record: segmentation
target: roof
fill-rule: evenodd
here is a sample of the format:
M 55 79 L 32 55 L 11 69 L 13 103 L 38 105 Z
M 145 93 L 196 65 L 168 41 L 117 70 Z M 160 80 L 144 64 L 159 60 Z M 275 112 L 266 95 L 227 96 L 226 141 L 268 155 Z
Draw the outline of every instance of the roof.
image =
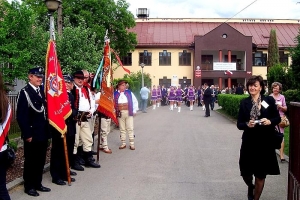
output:
M 137 33 L 138 46 L 146 46 L 150 47 L 159 46 L 172 46 L 176 47 L 181 46 L 188 46 L 194 42 L 194 36 L 199 35 L 204 35 L 225 22 L 216 22 L 200 21 L 198 22 L 194 20 L 186 21 L 158 21 L 157 19 L 152 21 L 150 20 L 143 21 L 136 21 L 136 26 L 129 31 Z M 231 26 L 241 33 L 246 36 L 252 36 L 252 42 L 257 45 L 258 48 L 267 48 L 271 28 L 276 30 L 278 46 L 280 48 L 295 47 L 297 44 L 295 39 L 299 32 L 300 24 L 293 21 L 291 22 L 279 21 L 279 23 L 269 22 L 257 22 L 254 20 L 247 22 L 240 21 L 226 22 Z

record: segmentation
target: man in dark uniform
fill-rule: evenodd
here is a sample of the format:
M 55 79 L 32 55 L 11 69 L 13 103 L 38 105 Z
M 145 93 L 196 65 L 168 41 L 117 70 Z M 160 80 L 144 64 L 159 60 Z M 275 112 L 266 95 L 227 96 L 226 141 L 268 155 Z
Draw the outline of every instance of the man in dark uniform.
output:
M 60 133 L 52 127 L 52 146 L 51 150 L 50 169 L 50 173 L 52 178 L 52 182 L 58 185 L 66 185 L 65 181 L 67 180 L 66 163 L 64 151 L 64 143 Z M 67 127 L 67 133 L 65 134 L 67 146 L 68 154 L 68 159 L 70 164 L 73 163 L 73 152 L 75 140 L 76 126 L 75 128 L 76 122 L 74 119 L 77 113 L 74 106 L 74 98 L 70 91 L 73 87 L 73 78 L 69 75 L 63 75 L 68 93 L 68 98 L 71 105 L 72 110 L 72 114 L 65 120 Z M 76 173 L 70 170 L 70 175 L 76 175 Z M 75 178 L 71 178 L 71 182 L 75 182 Z
M 49 126 L 46 110 L 46 104 L 45 95 L 43 91 L 41 91 L 41 86 L 43 78 L 44 77 L 42 68 L 38 67 L 29 70 L 29 74 L 28 77 L 29 81 L 27 85 L 20 91 L 18 100 L 17 105 L 17 119 L 19 126 L 21 130 L 21 136 L 24 141 L 24 155 L 25 159 L 24 164 L 24 170 L 23 174 L 25 193 L 31 196 L 39 196 L 39 193 L 36 191 L 48 192 L 52 190 L 42 185 L 42 181 L 43 171 L 45 163 L 48 144 L 48 140 L 50 136 L 48 128 Z
M 166 98 L 168 93 L 167 90 L 163 84 L 161 89 L 162 99 L 162 105 L 165 106 L 167 105 L 167 103 L 166 100 L 167 102 Z
M 212 94 L 211 90 L 208 86 L 207 83 L 204 83 L 204 90 L 203 99 L 205 106 L 206 110 L 205 117 L 209 117 L 210 115 L 210 111 L 209 106 L 211 102 L 211 94 Z

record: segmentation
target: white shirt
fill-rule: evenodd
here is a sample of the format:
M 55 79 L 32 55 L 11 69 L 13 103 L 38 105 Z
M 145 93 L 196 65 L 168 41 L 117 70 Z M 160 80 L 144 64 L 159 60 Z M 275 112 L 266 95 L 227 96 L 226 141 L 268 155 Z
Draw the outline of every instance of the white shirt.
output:
M 78 110 L 80 111 L 94 113 L 95 109 L 95 101 L 91 92 L 89 88 L 88 90 L 90 99 L 90 103 L 88 99 L 89 98 L 85 98 L 81 91 L 81 87 L 80 89 L 76 84 L 74 84 L 75 86 L 79 91 L 79 108 Z
M 95 101 L 100 100 L 101 92 L 99 92 L 95 94 Z M 99 104 L 95 104 L 95 110 L 98 108 Z
M 133 104 L 133 113 L 136 113 L 138 109 L 138 102 L 134 94 L 131 92 Z M 120 92 L 119 90 L 120 95 L 118 99 L 118 103 L 128 103 L 127 97 L 125 96 L 124 92 Z
M 38 90 L 36 89 L 40 90 L 40 88 L 39 87 L 35 87 L 34 85 L 29 82 L 27 83 L 36 91 Z M 40 92 L 41 91 L 39 91 L 39 92 Z

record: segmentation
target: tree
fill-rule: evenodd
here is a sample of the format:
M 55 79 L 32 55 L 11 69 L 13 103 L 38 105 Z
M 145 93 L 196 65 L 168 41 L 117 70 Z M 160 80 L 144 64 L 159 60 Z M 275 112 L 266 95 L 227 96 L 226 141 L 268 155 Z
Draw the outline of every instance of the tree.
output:
M 297 42 L 297 46 L 295 48 L 291 49 L 291 56 L 292 60 L 291 69 L 293 73 L 295 81 L 296 84 L 297 82 L 296 89 L 300 89 L 300 58 L 300 32 L 299 30 L 299 34 L 296 38 Z
M 270 34 L 268 49 L 268 65 L 267 63 L 268 70 L 272 67 L 278 64 L 279 64 L 279 51 L 277 41 L 276 31 L 275 29 L 271 29 Z
M 13 82 L 15 78 L 26 79 L 27 75 L 28 69 L 32 67 L 31 56 L 30 50 L 33 48 L 38 48 L 40 43 L 39 39 L 33 43 L 32 38 L 34 34 L 35 27 L 34 25 L 35 17 L 33 12 L 30 8 L 25 5 L 20 4 L 18 1 L 13 1 L 11 4 L 4 0 L 1 0 L 0 4 L 0 63 L 4 66 L 1 70 L 4 75 L 5 82 L 9 83 Z
M 124 0 L 119 0 L 115 2 L 114 0 L 62 0 L 63 14 L 63 19 L 69 18 L 69 21 L 72 27 L 77 27 L 84 22 L 87 28 L 90 28 L 92 32 L 96 34 L 96 39 L 99 44 L 103 44 L 103 39 L 107 29 L 108 31 L 108 35 L 111 41 L 111 47 L 121 56 L 125 56 L 128 52 L 133 51 L 137 43 L 136 34 L 127 30 L 135 26 L 135 22 L 134 17 L 130 11 L 128 11 L 129 4 Z M 47 11 L 44 1 L 36 0 L 23 0 L 26 4 L 30 6 L 34 9 L 38 16 L 38 20 L 42 21 L 46 21 L 45 14 Z M 65 29 L 65 22 L 64 27 Z
M 57 36 L 57 52 L 63 72 L 72 73 L 77 70 L 86 69 L 89 71 L 94 72 L 96 71 L 102 56 L 103 43 L 99 44 L 96 40 L 96 34 L 92 32 L 92 30 L 85 25 L 84 22 L 79 23 L 77 27 L 72 27 L 68 20 L 69 19 L 65 19 L 65 25 L 64 32 L 62 36 Z
M 270 93 L 272 93 L 272 91 L 270 91 L 271 87 L 271 84 L 274 82 L 279 82 L 283 84 L 283 89 L 284 91 L 288 89 L 288 87 L 286 83 L 286 77 L 287 75 L 285 67 L 281 64 L 277 64 L 275 65 L 274 65 L 270 68 L 269 69 L 267 75 L 267 80 L 269 88 Z

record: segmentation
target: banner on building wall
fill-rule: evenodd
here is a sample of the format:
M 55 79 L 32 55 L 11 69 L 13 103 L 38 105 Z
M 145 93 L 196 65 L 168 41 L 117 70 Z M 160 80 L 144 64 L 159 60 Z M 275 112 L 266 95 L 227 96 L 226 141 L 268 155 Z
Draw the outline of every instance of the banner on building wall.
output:
M 202 70 L 199 69 L 195 70 L 195 76 L 196 78 L 200 78 L 201 76 L 201 71 Z
M 224 71 L 225 70 L 236 70 L 236 63 L 220 62 L 213 62 L 213 70 L 220 70 Z

